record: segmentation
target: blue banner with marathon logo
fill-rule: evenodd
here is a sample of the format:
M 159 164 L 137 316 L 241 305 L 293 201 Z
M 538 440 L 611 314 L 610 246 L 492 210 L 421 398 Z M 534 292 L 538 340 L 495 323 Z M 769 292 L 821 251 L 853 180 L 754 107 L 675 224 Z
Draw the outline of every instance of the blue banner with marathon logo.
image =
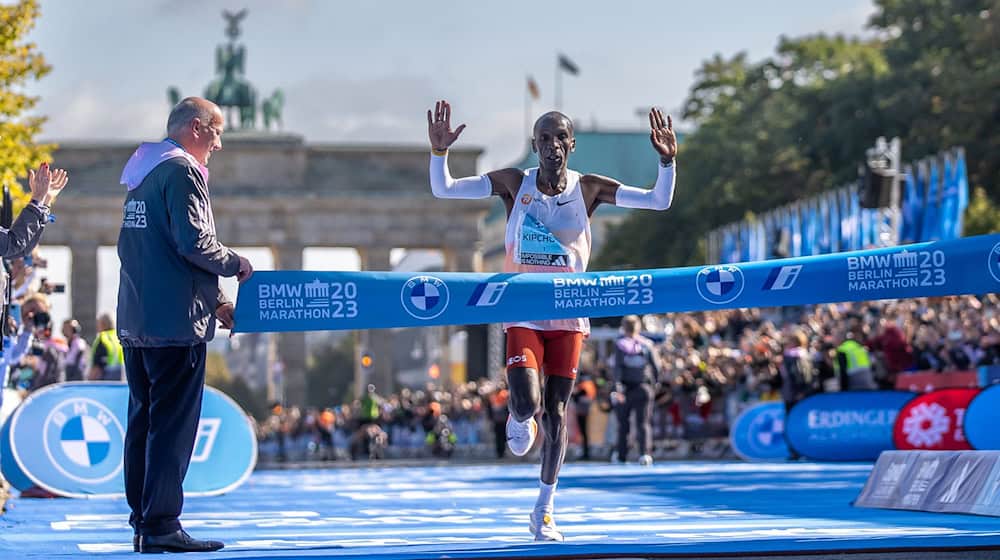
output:
M 48 386 L 30 395 L 5 423 L 0 434 L 0 463 L 5 478 L 20 491 L 36 486 L 62 497 L 119 497 L 124 495 L 123 460 L 124 439 L 127 422 L 128 388 L 124 383 L 76 382 Z M 189 496 L 221 494 L 243 484 L 256 465 L 257 447 L 254 429 L 249 418 L 237 404 L 224 394 L 210 387 L 206 387 L 194 449 L 184 485 L 185 494 Z
M 236 315 L 236 332 L 282 332 L 472 324 L 774 306 L 986 293 L 1000 290 L 1000 234 L 845 253 L 760 262 L 669 269 L 576 273 L 440 273 L 259 271 L 240 287 Z

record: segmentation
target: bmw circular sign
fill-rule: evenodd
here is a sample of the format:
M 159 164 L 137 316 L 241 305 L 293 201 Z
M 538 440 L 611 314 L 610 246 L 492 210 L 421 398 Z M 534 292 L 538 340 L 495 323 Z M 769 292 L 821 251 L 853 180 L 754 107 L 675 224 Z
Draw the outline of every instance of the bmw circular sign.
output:
M 447 285 L 441 280 L 433 276 L 420 275 L 409 279 L 403 286 L 401 293 L 401 302 L 407 313 L 417 319 L 426 320 L 434 319 L 440 315 L 447 309 L 450 297 Z
M 696 279 L 696 285 L 698 293 L 705 301 L 715 304 L 725 304 L 731 302 L 740 296 L 744 288 L 744 277 L 740 268 L 733 265 L 719 265 L 702 268 L 698 273 Z
M 53 408 L 44 421 L 42 435 L 43 450 L 54 468 L 68 478 L 80 483 L 100 483 L 111 479 L 119 473 L 123 465 L 123 454 L 124 428 L 116 415 L 103 404 L 91 398 L 67 399 Z

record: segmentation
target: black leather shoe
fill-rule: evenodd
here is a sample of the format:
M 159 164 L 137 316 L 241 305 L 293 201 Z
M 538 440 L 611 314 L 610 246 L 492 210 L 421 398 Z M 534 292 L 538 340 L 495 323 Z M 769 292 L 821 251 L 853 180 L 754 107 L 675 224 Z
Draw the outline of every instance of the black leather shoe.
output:
M 210 552 L 224 548 L 223 542 L 215 541 L 194 539 L 183 530 L 179 530 L 175 532 L 157 536 L 141 536 L 140 541 L 140 553 L 155 553 L 170 552 L 174 553 L 189 552 Z
M 137 534 L 133 536 L 132 545 L 133 543 L 133 552 L 140 552 L 140 538 Z

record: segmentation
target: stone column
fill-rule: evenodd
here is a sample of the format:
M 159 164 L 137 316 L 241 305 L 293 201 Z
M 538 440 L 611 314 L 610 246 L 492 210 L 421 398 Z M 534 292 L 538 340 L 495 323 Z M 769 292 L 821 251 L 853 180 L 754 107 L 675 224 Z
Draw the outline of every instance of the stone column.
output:
M 377 392 L 382 395 L 388 395 L 393 392 L 396 384 L 393 362 L 393 337 L 390 329 L 372 329 L 358 332 L 358 350 L 355 365 L 355 396 L 364 395 L 366 384 L 371 383 L 375 384 Z M 371 247 L 360 250 L 362 271 L 391 271 L 390 256 L 391 247 Z M 363 351 L 367 351 L 371 355 L 373 363 L 370 372 L 364 371 L 360 363 L 360 356 Z
M 73 318 L 77 319 L 81 325 L 84 337 L 89 340 L 93 340 L 96 330 L 96 319 L 98 312 L 109 312 L 114 313 L 115 309 L 97 310 L 98 278 L 98 243 L 81 240 L 70 245 L 71 257 L 70 288 L 72 300 L 71 305 L 71 311 Z M 60 329 L 61 325 L 55 325 L 54 329 Z
M 291 405 L 301 405 L 305 403 L 306 389 L 306 345 L 305 332 L 289 332 L 277 334 L 277 354 L 282 366 L 277 369 L 281 372 L 284 391 L 285 403 Z M 272 247 L 276 269 L 281 270 L 302 270 L 304 245 L 295 243 L 286 243 Z

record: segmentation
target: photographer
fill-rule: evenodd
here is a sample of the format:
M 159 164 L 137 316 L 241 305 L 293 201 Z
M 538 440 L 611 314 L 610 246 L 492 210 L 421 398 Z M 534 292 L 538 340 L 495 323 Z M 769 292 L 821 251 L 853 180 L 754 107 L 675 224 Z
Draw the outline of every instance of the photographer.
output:
M 24 360 L 34 372 L 29 389 L 30 393 L 44 386 L 65 381 L 65 355 L 67 349 L 63 340 L 52 338 L 52 322 L 49 313 L 41 310 L 33 315 L 33 340 L 28 354 Z

